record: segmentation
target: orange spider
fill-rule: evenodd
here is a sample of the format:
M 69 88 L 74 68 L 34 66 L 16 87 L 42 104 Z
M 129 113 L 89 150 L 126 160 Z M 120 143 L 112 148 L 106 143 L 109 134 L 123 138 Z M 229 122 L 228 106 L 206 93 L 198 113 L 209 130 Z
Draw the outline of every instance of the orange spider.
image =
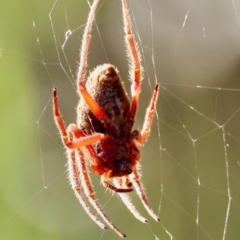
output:
M 57 88 L 53 88 L 53 105 L 54 119 L 61 136 L 62 141 L 66 148 L 68 159 L 68 171 L 70 182 L 76 196 L 88 215 L 92 218 L 93 221 L 103 229 L 107 228 L 95 215 L 87 202 L 86 198 L 106 223 L 121 237 L 127 237 L 112 222 L 105 214 L 95 197 L 93 188 L 89 174 L 88 164 L 94 173 L 101 176 L 101 182 L 105 187 L 118 193 L 123 202 L 136 218 L 143 222 L 147 222 L 146 218 L 142 217 L 131 202 L 127 193 L 133 190 L 132 186 L 134 187 L 148 213 L 157 221 L 159 221 L 158 217 L 153 211 L 147 199 L 140 177 L 138 170 L 140 155 L 137 145 L 144 145 L 149 135 L 154 115 L 159 89 L 159 83 L 156 84 L 149 106 L 147 110 L 142 130 L 132 130 L 137 109 L 139 96 L 141 88 L 141 80 L 143 72 L 140 62 L 141 57 L 132 31 L 131 23 L 126 0 L 122 0 L 122 4 L 125 39 L 130 66 L 130 71 L 132 82 L 132 99 L 130 103 L 116 68 L 112 65 L 106 64 L 97 67 L 90 75 L 84 85 L 87 66 L 87 58 L 91 35 L 91 30 L 99 0 L 94 0 L 88 18 L 85 30 L 83 36 L 80 58 L 80 64 L 77 79 L 77 88 L 80 99 L 77 110 L 77 125 L 71 124 L 66 128 L 58 106 Z

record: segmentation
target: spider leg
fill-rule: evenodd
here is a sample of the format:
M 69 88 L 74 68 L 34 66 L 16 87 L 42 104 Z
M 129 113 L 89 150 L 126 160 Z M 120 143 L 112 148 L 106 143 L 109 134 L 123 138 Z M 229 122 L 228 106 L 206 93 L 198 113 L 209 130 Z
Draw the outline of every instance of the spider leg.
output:
M 142 69 L 141 64 L 141 57 L 136 43 L 134 37 L 132 30 L 131 22 L 128 8 L 126 0 L 122 0 L 123 17 L 125 36 L 125 40 L 127 48 L 127 51 L 130 62 L 130 77 L 133 81 L 131 90 L 132 96 L 132 103 L 131 108 L 129 112 L 128 117 L 129 122 L 133 125 L 138 105 L 138 101 L 141 88 Z M 136 139 L 139 144 L 144 144 L 147 139 L 148 138 L 152 122 L 157 99 L 158 96 L 159 84 L 156 84 L 155 89 L 150 104 L 149 108 L 148 108 L 142 131 L 137 137 Z M 137 193 L 139 196 L 144 206 L 150 215 L 157 221 L 159 221 L 158 217 L 153 211 L 147 199 L 143 186 L 140 181 L 140 176 L 135 167 L 133 172 L 130 176 Z
M 136 218 L 142 222 L 145 223 L 147 222 L 147 219 L 141 216 L 139 212 L 137 211 L 135 207 L 132 203 L 128 195 L 129 194 L 123 193 L 119 193 L 118 195 L 129 210 L 135 217 Z M 122 178 L 114 178 L 114 184 L 115 184 L 117 188 L 121 188 L 122 186 Z
M 81 84 L 84 80 L 86 74 L 87 64 L 87 59 L 89 46 L 91 38 L 91 33 L 93 21 L 94 21 L 95 17 L 96 10 L 100 0 L 94 0 L 89 13 L 86 25 L 83 36 L 81 49 L 80 54 L 80 63 L 78 71 L 77 80 L 78 89 L 79 91 L 80 87 Z M 80 90 L 79 93 L 80 95 Z
M 130 121 L 133 121 L 137 110 L 138 100 L 141 88 L 142 69 L 141 62 L 141 58 L 136 41 L 135 42 L 134 35 L 132 29 L 128 6 L 126 0 L 122 0 L 123 20 L 124 25 L 125 39 L 127 50 L 127 52 L 130 64 L 130 79 L 133 79 L 131 90 L 132 96 L 132 102 L 130 111 L 128 117 Z
M 89 136 L 85 136 L 83 132 L 82 133 L 82 137 L 77 139 L 78 140 L 69 140 L 69 139 L 64 122 L 59 110 L 57 93 L 57 89 L 55 87 L 53 90 L 53 110 L 55 122 L 59 131 L 61 135 L 62 140 L 65 146 L 66 146 L 71 149 L 80 147 L 90 145 L 98 141 L 99 140 L 106 140 L 107 136 L 105 134 L 99 133 L 93 134 Z M 73 129 L 73 133 L 75 130 L 76 129 Z M 78 131 L 81 131 L 79 128 Z M 75 135 L 74 132 L 73 135 Z
M 90 217 L 100 228 L 105 229 L 107 228 L 96 216 L 92 211 L 86 201 L 81 191 L 80 181 L 79 179 L 78 172 L 76 164 L 75 152 L 77 151 L 71 149 L 67 149 L 68 163 L 68 174 L 71 186 L 74 191 L 75 194 L 80 203 L 86 212 Z
M 132 174 L 130 174 L 130 177 L 133 183 L 135 189 L 145 208 L 150 215 L 151 216 L 158 222 L 160 221 L 159 217 L 155 214 L 152 208 L 151 208 L 148 200 L 143 186 L 141 182 L 140 181 L 140 175 L 135 167 Z
M 79 95 L 83 96 L 84 99 L 89 106 L 94 115 L 103 122 L 106 128 L 110 128 L 111 124 L 108 118 L 99 105 L 90 95 L 87 91 L 83 83 L 84 80 L 86 75 L 88 50 L 91 38 L 91 35 L 92 25 L 95 18 L 95 14 L 99 3 L 99 0 L 95 0 L 92 5 L 89 13 L 87 23 L 84 32 L 82 41 L 82 45 L 80 55 L 80 63 L 78 71 L 77 80 L 78 91 Z
M 88 105 L 90 109 L 95 116 L 97 118 L 101 121 L 102 121 L 106 129 L 111 129 L 112 127 L 112 125 L 109 119 L 105 113 L 101 108 L 99 105 L 92 97 L 88 92 L 84 84 L 80 82 L 78 85 L 79 89 L 79 91 L 81 95 L 84 99 L 85 101 Z
M 99 161 L 99 159 L 92 145 L 86 145 L 88 146 L 83 146 L 87 149 L 86 153 L 88 153 L 87 159 L 89 159 L 89 163 L 91 167 L 95 174 L 102 175 L 105 171 L 105 170 L 102 166 L 101 161 Z M 80 139 L 84 137 L 86 137 L 82 130 L 81 130 L 74 124 L 70 124 L 68 127 L 67 131 L 69 135 L 73 135 L 74 137 L 74 139 Z M 78 140 L 72 140 L 72 142 L 78 142 Z M 86 156 L 85 157 L 86 159 Z
M 156 105 L 158 97 L 160 84 L 158 82 L 155 86 L 155 88 L 150 102 L 149 107 L 148 107 L 146 112 L 145 117 L 144 123 L 140 134 L 136 137 L 136 141 L 141 145 L 144 145 L 149 136 L 153 120 L 154 116 L 154 112 L 156 108 Z
M 86 196 L 88 196 L 89 201 L 91 204 L 102 218 L 120 237 L 126 237 L 126 235 L 119 230 L 105 214 L 103 210 L 102 211 L 102 206 L 99 204 L 94 195 L 94 191 L 92 185 L 89 175 L 87 166 L 86 165 L 83 150 L 84 152 L 84 147 L 76 149 L 77 153 L 76 156 L 77 160 L 78 170 L 80 174 L 81 182 Z

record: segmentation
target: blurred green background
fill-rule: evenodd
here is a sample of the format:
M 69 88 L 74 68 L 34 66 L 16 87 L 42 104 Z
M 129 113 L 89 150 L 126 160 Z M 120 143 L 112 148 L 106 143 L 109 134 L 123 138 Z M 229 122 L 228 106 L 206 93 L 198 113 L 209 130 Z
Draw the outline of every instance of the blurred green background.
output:
M 240 5 L 238 1 L 187 1 L 129 0 L 130 12 L 145 71 L 139 108 L 135 128 L 141 127 L 155 81 L 161 82 L 160 97 L 150 139 L 142 149 L 142 179 L 152 206 L 161 219 L 161 223 L 156 223 L 149 217 L 135 193 L 130 193 L 133 202 L 142 214 L 150 220 L 144 225 L 132 216 L 117 196 L 113 196 L 99 184 L 99 177 L 91 175 L 97 196 L 109 218 L 131 239 L 202 239 L 240 239 L 240 132 L 239 128 L 240 116 Z M 1 1 L 0 14 L 0 95 L 1 111 L 0 116 L 1 138 L 0 167 L 0 239 L 8 240 L 47 239 L 97 239 L 106 240 L 119 238 L 111 229 L 103 231 L 90 220 L 76 199 L 66 177 L 66 160 L 63 147 L 53 120 L 51 107 L 51 92 L 54 85 L 58 88 L 61 111 L 67 124 L 76 122 L 76 109 L 78 98 L 74 85 L 79 57 L 79 50 L 89 8 L 87 0 L 27 1 L 5 1 Z M 130 87 L 128 79 L 128 68 L 124 48 L 121 6 L 120 1 L 114 0 L 101 1 L 93 30 L 88 63 L 89 71 L 99 64 L 109 62 L 117 66 L 128 91 Z

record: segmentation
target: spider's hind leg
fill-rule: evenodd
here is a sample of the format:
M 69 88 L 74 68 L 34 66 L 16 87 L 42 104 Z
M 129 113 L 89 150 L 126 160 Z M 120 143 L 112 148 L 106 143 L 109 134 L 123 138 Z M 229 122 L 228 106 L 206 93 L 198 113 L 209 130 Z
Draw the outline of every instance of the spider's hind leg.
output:
M 144 223 L 148 222 L 147 221 L 147 219 L 142 216 L 141 215 L 137 210 L 131 201 L 128 194 L 124 193 L 119 193 L 118 195 L 129 210 L 135 217 L 135 218 Z M 114 178 L 114 183 L 117 188 L 121 188 L 123 183 L 122 178 Z
M 75 155 L 76 151 L 71 149 L 67 149 L 68 163 L 68 175 L 70 183 L 78 200 L 86 212 L 90 217 L 100 228 L 105 229 L 107 228 L 96 216 L 92 211 L 87 202 L 81 190 L 80 182 L 77 168 Z
M 158 222 L 160 221 L 159 217 L 156 215 L 151 207 L 144 189 L 144 187 L 141 182 L 140 179 L 141 177 L 139 173 L 135 167 L 133 170 L 133 172 L 130 176 L 130 178 L 133 183 L 133 185 L 137 193 L 145 208 L 149 214 L 154 219 Z
M 127 236 L 119 230 L 115 225 L 106 215 L 103 210 L 101 205 L 100 205 L 95 197 L 95 196 L 92 183 L 90 178 L 88 169 L 86 165 L 86 160 L 84 156 L 84 151 L 86 151 L 85 147 L 80 148 L 76 149 L 76 160 L 82 186 L 85 194 L 88 198 L 89 201 L 94 208 L 102 218 L 109 226 L 111 228 L 121 237 L 123 238 Z

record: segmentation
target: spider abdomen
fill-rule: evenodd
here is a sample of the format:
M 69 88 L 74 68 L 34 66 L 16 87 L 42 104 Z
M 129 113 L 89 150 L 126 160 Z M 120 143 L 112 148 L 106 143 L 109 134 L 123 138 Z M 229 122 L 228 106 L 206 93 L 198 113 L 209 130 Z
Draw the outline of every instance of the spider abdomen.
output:
M 130 107 L 130 103 L 123 85 L 117 70 L 113 65 L 108 64 L 104 64 L 95 68 L 88 78 L 85 85 L 87 90 L 92 97 L 99 105 L 106 114 L 110 121 L 116 129 L 118 129 L 125 125 L 125 124 Z M 88 105 L 83 98 L 81 98 L 78 107 L 78 126 L 82 129 L 87 133 L 95 132 L 99 132 L 106 133 L 106 130 L 103 125 L 94 115 L 91 111 Z

